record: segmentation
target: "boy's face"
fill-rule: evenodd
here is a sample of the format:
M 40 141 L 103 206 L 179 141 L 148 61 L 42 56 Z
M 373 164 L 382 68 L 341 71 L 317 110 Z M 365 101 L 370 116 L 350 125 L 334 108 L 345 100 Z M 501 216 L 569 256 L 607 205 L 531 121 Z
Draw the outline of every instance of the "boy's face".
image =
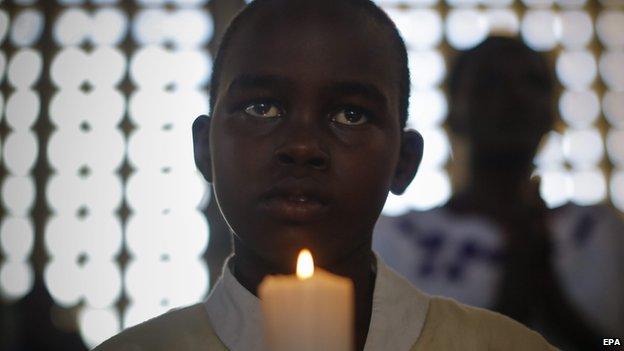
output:
M 388 38 L 375 27 L 350 26 L 350 18 L 339 21 L 318 17 L 292 18 L 275 14 L 256 17 L 234 36 L 222 69 L 220 85 L 209 128 L 210 169 L 203 171 L 213 183 L 216 198 L 225 218 L 245 248 L 269 262 L 284 269 L 293 268 L 297 252 L 304 247 L 309 248 L 319 266 L 332 266 L 363 245 L 370 245 L 372 230 L 391 186 L 401 192 L 411 179 L 417 168 L 420 150 L 415 150 L 412 163 L 402 160 L 399 118 L 399 74 Z

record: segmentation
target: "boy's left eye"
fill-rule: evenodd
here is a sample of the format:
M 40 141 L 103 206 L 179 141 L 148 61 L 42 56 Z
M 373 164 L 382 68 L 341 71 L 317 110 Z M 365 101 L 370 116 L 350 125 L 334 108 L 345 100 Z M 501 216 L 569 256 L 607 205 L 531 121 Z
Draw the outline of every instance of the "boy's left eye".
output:
M 345 125 L 360 125 L 366 123 L 369 119 L 368 115 L 364 112 L 351 108 L 345 108 L 338 111 L 333 115 L 332 120 Z

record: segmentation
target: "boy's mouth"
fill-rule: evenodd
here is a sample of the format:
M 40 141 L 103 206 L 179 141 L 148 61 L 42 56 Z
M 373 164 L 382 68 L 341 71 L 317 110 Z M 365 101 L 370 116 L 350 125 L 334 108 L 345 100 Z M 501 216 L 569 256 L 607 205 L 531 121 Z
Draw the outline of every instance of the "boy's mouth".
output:
M 291 178 L 278 183 L 271 188 L 262 198 L 261 203 L 261 209 L 267 212 L 268 215 L 277 219 L 292 222 L 306 222 L 315 220 L 322 216 L 328 209 L 326 198 L 321 187 L 315 182 L 313 182 L 309 179 L 295 179 Z

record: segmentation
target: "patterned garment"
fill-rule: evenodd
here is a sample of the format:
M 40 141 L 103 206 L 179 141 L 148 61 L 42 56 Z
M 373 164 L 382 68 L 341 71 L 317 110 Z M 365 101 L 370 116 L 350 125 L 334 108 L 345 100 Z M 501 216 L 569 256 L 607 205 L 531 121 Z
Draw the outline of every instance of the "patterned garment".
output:
M 498 226 L 484 218 L 473 215 L 458 215 L 443 206 L 432 210 L 419 212 L 413 211 L 398 217 L 380 217 L 375 228 L 373 247 L 388 265 L 406 277 L 417 287 L 427 293 L 450 297 L 467 304 L 491 309 L 495 302 L 498 284 L 502 278 L 503 244 Z M 624 222 L 613 210 L 605 206 L 595 206 L 583 207 L 571 204 L 551 211 L 548 222 L 553 235 L 554 257 L 554 267 L 564 290 L 572 302 L 589 322 L 612 335 L 624 335 Z

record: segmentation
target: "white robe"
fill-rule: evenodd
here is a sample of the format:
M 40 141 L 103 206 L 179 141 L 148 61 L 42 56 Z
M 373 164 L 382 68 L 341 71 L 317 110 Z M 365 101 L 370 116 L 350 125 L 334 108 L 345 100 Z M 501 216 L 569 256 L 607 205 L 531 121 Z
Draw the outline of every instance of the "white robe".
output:
M 428 296 L 417 289 L 406 280 L 394 272 L 377 256 L 377 271 L 374 288 L 371 320 L 364 351 L 441 350 L 549 350 L 553 349 L 541 336 L 518 323 L 502 315 L 481 309 L 462 305 L 452 300 Z M 118 350 L 123 351 L 193 350 L 214 351 L 230 350 L 265 351 L 259 299 L 244 288 L 235 278 L 227 262 L 222 275 L 206 301 L 184 308 L 172 311 L 126 330 L 97 347 L 96 351 Z

